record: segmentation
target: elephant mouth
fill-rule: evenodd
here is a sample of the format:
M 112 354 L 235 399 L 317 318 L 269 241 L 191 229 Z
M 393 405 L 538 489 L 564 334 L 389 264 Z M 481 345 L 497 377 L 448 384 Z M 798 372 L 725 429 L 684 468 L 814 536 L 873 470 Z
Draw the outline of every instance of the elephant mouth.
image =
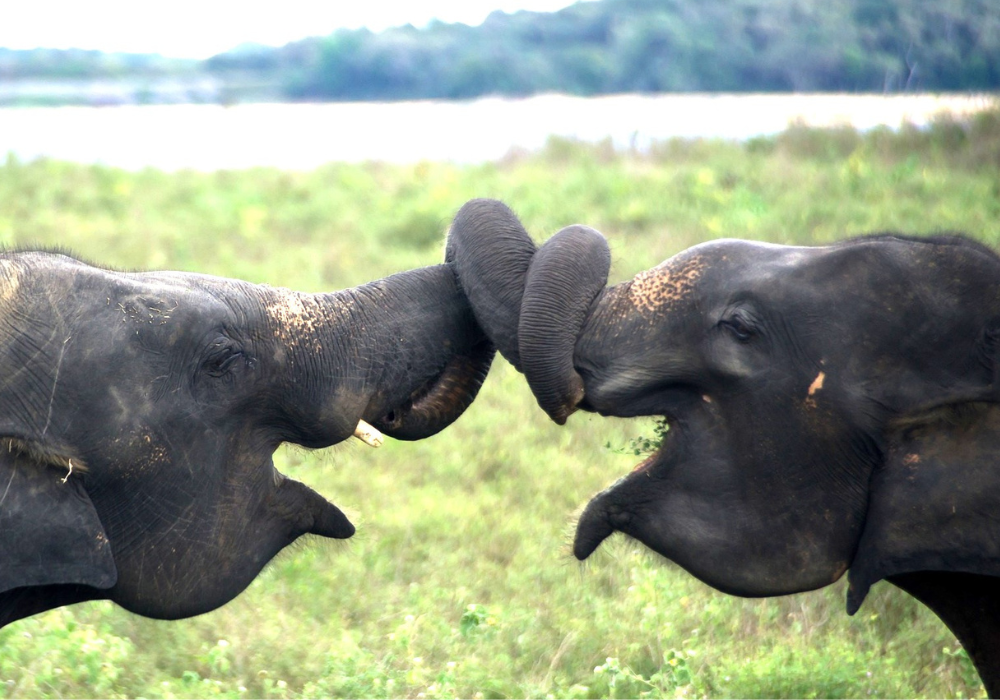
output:
M 573 555 L 582 562 L 590 557 L 605 540 L 616 532 L 642 540 L 638 533 L 639 515 L 653 498 L 647 485 L 650 479 L 658 478 L 658 473 L 672 460 L 673 448 L 669 430 L 658 449 L 633 468 L 631 472 L 591 499 L 578 520 L 573 545 Z M 663 417 L 668 426 L 671 422 Z
M 586 560 L 613 532 L 621 532 L 656 550 L 656 546 L 650 539 L 652 523 L 642 514 L 653 510 L 665 477 L 678 468 L 683 468 L 684 455 L 689 452 L 682 445 L 703 434 L 715 422 L 713 401 L 704 390 L 684 377 L 674 377 L 670 381 L 645 385 L 629 378 L 629 372 L 620 370 L 596 372 L 583 370 L 587 392 L 579 407 L 600 415 L 626 418 L 655 417 L 664 425 L 659 446 L 628 474 L 591 499 L 578 520 L 572 552 L 581 561 Z

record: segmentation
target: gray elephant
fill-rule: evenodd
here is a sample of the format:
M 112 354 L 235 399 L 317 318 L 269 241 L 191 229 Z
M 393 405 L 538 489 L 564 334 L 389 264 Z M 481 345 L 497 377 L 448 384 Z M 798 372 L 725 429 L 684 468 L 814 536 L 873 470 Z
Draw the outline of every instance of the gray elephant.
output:
M 278 473 L 271 456 L 282 442 L 321 448 L 367 432 L 411 440 L 433 435 L 454 421 L 475 398 L 494 352 L 477 325 L 448 265 L 419 269 L 338 293 L 312 295 L 222 278 L 171 272 L 129 274 L 102 270 L 54 253 L 10 253 L 0 256 L 0 560 L 0 625 L 55 607 L 86 600 L 108 599 L 136 613 L 169 620 L 210 611 L 238 595 L 277 552 L 305 533 L 334 538 L 350 538 L 355 529 L 340 510 L 311 489 Z
M 820 588 L 849 573 L 848 613 L 856 612 L 873 583 L 885 579 L 918 598 L 937 614 L 965 646 L 992 697 L 1000 694 L 1000 289 L 1000 257 L 968 238 L 877 235 L 820 247 L 794 247 L 733 240 L 713 241 L 690 249 L 622 284 L 605 289 L 610 257 L 605 240 L 593 230 L 578 225 L 562 230 L 537 250 L 514 214 L 500 202 L 475 199 L 458 212 L 447 249 L 477 317 L 503 354 L 524 373 L 540 405 L 560 424 L 577 408 L 609 416 L 663 416 L 670 424 L 661 448 L 588 504 L 578 523 L 573 552 L 584 560 L 615 530 L 631 536 L 721 591 L 744 596 L 775 596 Z

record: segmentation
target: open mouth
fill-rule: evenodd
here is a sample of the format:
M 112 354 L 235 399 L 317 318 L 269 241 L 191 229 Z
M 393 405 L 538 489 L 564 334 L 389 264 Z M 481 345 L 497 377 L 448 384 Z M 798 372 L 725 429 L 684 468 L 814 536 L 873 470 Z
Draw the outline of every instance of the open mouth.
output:
M 669 422 L 664 416 L 657 431 L 658 439 L 655 451 L 634 467 L 631 472 L 591 499 L 578 521 L 573 546 L 574 556 L 581 561 L 586 560 L 609 536 L 618 530 L 631 536 L 636 513 L 642 511 L 643 503 L 647 500 L 645 484 L 652 472 L 667 461 L 671 452 L 672 435 L 668 430 Z
M 645 471 L 648 465 L 660 456 L 654 454 L 635 468 L 630 474 L 620 479 L 607 489 L 591 499 L 578 521 L 573 546 L 574 556 L 581 561 L 585 560 L 609 537 L 617 530 L 630 535 L 635 504 L 621 497 L 621 491 L 633 491 L 636 480 L 646 478 Z

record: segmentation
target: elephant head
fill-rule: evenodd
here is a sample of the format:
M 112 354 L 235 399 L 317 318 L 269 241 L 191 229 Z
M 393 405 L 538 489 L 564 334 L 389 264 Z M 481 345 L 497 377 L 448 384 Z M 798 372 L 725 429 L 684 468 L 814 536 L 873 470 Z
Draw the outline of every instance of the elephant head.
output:
M 159 272 L 129 274 L 102 270 L 56 254 L 9 253 L 0 257 L 0 570 L 0 624 L 67 603 L 104 597 L 146 617 L 177 618 L 209 611 L 235 597 L 277 552 L 305 533 L 335 538 L 350 538 L 355 528 L 338 508 L 307 487 L 275 470 L 271 455 L 283 441 L 314 448 L 341 443 L 367 422 L 393 437 L 414 440 L 433 435 L 454 421 L 475 398 L 494 352 L 476 323 L 448 265 L 418 269 L 338 293 L 312 294 L 194 274 Z
M 850 569 L 849 612 L 857 610 L 873 582 L 888 577 L 933 606 L 936 593 L 914 583 L 911 574 L 930 571 L 989 577 L 1000 575 L 1000 522 L 995 505 L 1000 495 L 997 338 L 1000 333 L 1000 258 L 984 246 L 960 237 L 911 238 L 882 234 L 819 247 L 784 246 L 724 239 L 698 245 L 621 284 L 604 289 L 609 250 L 597 233 L 580 226 L 564 229 L 537 251 L 512 212 L 497 201 L 477 200 L 466 205 L 451 228 L 449 250 L 478 319 L 500 349 L 525 375 L 541 406 L 559 422 L 577 408 L 609 416 L 662 416 L 670 425 L 660 449 L 588 504 L 578 523 L 573 553 L 584 560 L 615 530 L 631 536 L 721 591 L 746 596 L 772 596 L 814 589 L 832 583 Z M 1000 629 L 988 631 L 995 666 L 1000 670 Z M 1000 586 L 993 580 L 992 610 L 1000 610 Z

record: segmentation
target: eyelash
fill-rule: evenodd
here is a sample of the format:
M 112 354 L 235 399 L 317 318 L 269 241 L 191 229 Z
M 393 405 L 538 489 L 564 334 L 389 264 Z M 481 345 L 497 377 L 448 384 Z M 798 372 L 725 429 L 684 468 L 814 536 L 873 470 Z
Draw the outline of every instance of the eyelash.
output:
M 219 377 L 223 376 L 229 372 L 237 361 L 244 358 L 244 353 L 233 346 L 225 346 L 220 344 L 211 354 L 206 360 L 203 366 L 206 372 L 210 375 L 215 377 Z
M 729 332 L 733 334 L 739 342 L 744 343 L 749 341 L 752 337 L 754 333 L 752 328 L 744 321 L 736 316 L 720 320 L 719 325 L 726 328 Z

